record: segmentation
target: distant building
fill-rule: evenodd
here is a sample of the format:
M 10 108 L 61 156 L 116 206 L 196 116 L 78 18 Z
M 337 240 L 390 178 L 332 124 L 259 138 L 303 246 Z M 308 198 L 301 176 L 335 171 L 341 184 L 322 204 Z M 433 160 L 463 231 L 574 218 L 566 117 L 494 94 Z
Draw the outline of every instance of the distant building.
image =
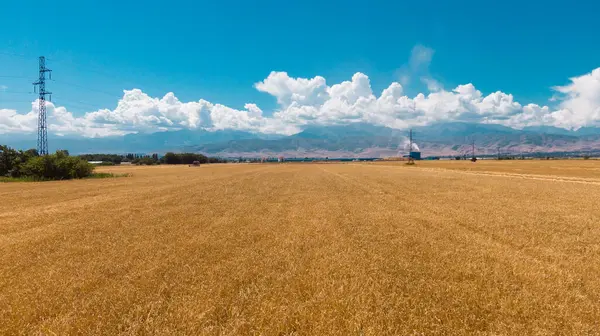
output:
M 98 165 L 103 163 L 103 161 L 88 161 L 88 163 Z

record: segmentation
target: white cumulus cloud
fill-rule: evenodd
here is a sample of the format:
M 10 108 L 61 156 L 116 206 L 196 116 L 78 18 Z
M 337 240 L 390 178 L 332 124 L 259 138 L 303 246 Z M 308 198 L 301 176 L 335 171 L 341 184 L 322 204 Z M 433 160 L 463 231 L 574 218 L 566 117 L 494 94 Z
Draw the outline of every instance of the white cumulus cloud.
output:
M 302 105 L 310 105 L 321 104 L 328 99 L 327 88 L 325 78 L 318 76 L 311 79 L 297 78 L 290 78 L 286 72 L 271 72 L 269 76 L 264 80 L 255 84 L 255 88 L 259 91 L 268 93 L 277 98 L 278 103 L 285 107 L 295 104 Z
M 33 111 L 26 114 L 18 114 L 16 110 L 8 109 L 0 109 L 0 134 L 7 133 L 32 132 L 36 130 L 37 117 L 37 113 Z
M 561 100 L 560 105 L 561 109 L 552 113 L 552 118 L 555 122 L 556 126 L 567 128 L 576 128 L 581 126 L 596 125 L 600 119 L 600 67 L 590 73 L 577 77 L 573 77 L 570 84 L 563 86 L 557 86 L 554 89 L 564 96 L 557 99 Z
M 246 103 L 242 110 L 204 100 L 182 102 L 171 91 L 161 98 L 152 97 L 138 89 L 125 90 L 115 109 L 101 109 L 76 116 L 65 107 L 47 103 L 49 128 L 52 133 L 63 135 L 80 135 L 88 137 L 100 137 L 140 132 L 150 133 L 160 131 L 185 129 L 238 130 L 261 133 L 294 134 L 307 125 L 328 125 L 361 122 L 401 129 L 413 126 L 442 122 L 458 121 L 501 124 L 516 128 L 544 125 L 573 129 L 585 126 L 600 126 L 600 67 L 587 74 L 571 78 L 569 84 L 553 87 L 556 108 L 529 103 L 521 104 L 510 94 L 498 91 L 485 95 L 472 84 L 459 85 L 452 90 L 446 90 L 434 80 L 424 79 L 431 93 L 426 94 L 420 93 L 413 97 L 407 96 L 401 83 L 393 82 L 380 93 L 374 93 L 368 75 L 361 73 L 354 74 L 350 80 L 328 85 L 325 78 L 318 76 L 311 78 L 292 78 L 285 72 L 272 72 L 262 81 L 255 84 L 257 90 L 271 95 L 277 100 L 278 106 L 271 116 L 266 116 L 260 107 L 252 103 Z M 31 111 L 20 113 L 11 109 L 0 109 L 0 133 L 35 132 L 37 119 L 37 102 L 33 102 Z M 432 51 L 420 50 L 414 56 L 421 64 L 430 60 Z

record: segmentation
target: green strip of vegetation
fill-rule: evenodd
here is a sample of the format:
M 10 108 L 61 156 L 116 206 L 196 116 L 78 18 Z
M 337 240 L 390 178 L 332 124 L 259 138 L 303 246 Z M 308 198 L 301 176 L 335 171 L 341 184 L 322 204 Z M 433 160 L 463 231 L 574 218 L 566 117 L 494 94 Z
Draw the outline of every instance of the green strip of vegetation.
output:
M 0 183 L 15 182 L 35 182 L 38 181 L 31 177 L 20 177 L 16 178 L 12 177 L 0 177 Z
M 25 177 L 0 177 L 0 183 L 28 182 L 39 182 L 52 181 L 56 181 L 56 179 L 47 179 L 24 176 Z M 122 174 L 107 173 L 103 172 L 104 173 L 93 173 L 89 176 L 80 179 L 97 179 L 112 178 L 129 177 L 132 175 L 124 173 Z
M 103 178 L 127 176 L 129 174 L 123 174 L 101 173 L 94 172 L 94 165 L 90 164 L 84 158 L 69 155 L 68 151 L 58 151 L 54 154 L 39 156 L 36 150 L 18 151 L 7 146 L 0 145 L 0 182 L 22 182 L 43 181 L 64 180 L 90 178 Z
M 130 154 L 123 155 L 115 154 L 83 154 L 78 156 L 86 161 L 99 162 L 94 165 L 101 166 L 107 166 L 118 165 L 122 163 L 129 162 L 136 165 L 147 165 L 170 164 L 192 164 L 196 161 L 198 164 L 219 163 L 227 162 L 222 159 L 211 157 L 196 153 L 177 153 L 169 152 L 161 157 L 155 153 L 150 155 Z

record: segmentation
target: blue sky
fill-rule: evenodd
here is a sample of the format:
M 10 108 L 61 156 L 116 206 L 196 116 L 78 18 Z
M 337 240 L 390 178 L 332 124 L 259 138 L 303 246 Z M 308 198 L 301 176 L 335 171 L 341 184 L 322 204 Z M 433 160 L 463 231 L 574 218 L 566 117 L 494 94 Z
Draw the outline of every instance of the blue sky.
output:
M 399 77 L 408 62 L 413 48 L 419 45 L 431 48 L 433 57 L 425 72 L 449 90 L 460 84 L 472 83 L 485 94 L 500 90 L 512 94 L 519 103 L 551 104 L 552 86 L 567 84 L 570 77 L 583 75 L 600 66 L 599 2 L 590 1 L 573 4 L 562 1 L 507 1 L 492 3 L 481 1 L 297 1 L 174 1 L 169 2 L 89 1 L 6 1 L 0 8 L 0 86 L 8 87 L 0 95 L 0 107 L 27 113 L 33 95 L 27 95 L 37 71 L 37 56 L 46 55 L 56 81 L 47 84 L 57 104 L 64 105 L 76 115 L 103 107 L 114 108 L 124 89 L 138 88 L 152 97 L 161 97 L 172 90 L 181 101 L 196 101 L 201 98 L 240 109 L 247 103 L 257 103 L 268 117 L 278 106 L 274 97 L 256 90 L 253 85 L 267 77 L 271 71 L 285 71 L 292 77 L 312 78 L 317 75 L 325 77 L 328 85 L 350 79 L 354 73 L 361 72 L 369 76 L 373 92 L 377 95 Z M 428 90 L 422 81 L 414 80 L 404 85 L 404 92 L 410 96 Z

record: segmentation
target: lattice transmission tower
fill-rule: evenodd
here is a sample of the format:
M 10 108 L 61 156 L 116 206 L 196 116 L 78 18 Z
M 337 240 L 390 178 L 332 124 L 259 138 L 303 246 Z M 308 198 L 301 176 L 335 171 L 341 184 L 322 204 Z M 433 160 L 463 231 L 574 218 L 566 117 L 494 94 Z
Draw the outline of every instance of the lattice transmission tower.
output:
M 49 101 L 51 101 L 51 92 L 46 91 L 45 83 L 46 81 L 46 73 L 49 73 L 49 79 L 51 79 L 51 70 L 46 68 L 45 63 L 45 56 L 39 56 L 39 80 L 33 83 L 35 91 L 39 94 L 38 101 L 39 106 L 38 123 L 37 149 L 39 155 L 48 155 L 47 123 L 46 108 L 46 95 L 49 95 Z

